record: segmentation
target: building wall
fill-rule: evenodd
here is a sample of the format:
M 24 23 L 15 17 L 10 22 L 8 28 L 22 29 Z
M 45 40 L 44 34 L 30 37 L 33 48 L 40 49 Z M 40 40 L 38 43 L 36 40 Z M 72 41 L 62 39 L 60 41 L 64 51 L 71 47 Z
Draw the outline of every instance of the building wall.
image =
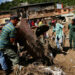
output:
M 71 11 L 68 9 L 56 9 L 55 12 L 56 15 L 67 14 Z
M 10 19 L 11 14 L 10 16 L 10 14 L 5 14 L 7 15 L 0 15 L 0 24 L 5 24 L 5 20 Z
M 49 5 L 47 6 L 41 6 L 43 7 L 39 6 L 33 7 L 29 7 L 27 11 L 28 13 L 28 17 L 29 19 L 36 18 L 46 17 L 50 16 L 54 16 L 53 11 L 54 13 L 55 7 L 54 5 Z
M 61 14 L 66 14 L 70 12 L 69 9 L 61 9 Z

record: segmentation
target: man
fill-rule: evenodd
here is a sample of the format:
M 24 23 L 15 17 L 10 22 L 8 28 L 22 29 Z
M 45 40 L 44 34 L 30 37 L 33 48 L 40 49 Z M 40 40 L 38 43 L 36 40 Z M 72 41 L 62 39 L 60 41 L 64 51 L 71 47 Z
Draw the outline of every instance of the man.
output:
M 0 51 L 7 55 L 10 59 L 12 62 L 13 66 L 16 66 L 19 62 L 19 58 L 15 51 L 14 50 L 13 45 L 17 44 L 15 43 L 16 31 L 15 27 L 17 24 L 19 20 L 17 16 L 13 16 L 11 17 L 10 18 L 10 22 L 2 28 L 2 30 L 0 38 Z
M 69 29 L 70 29 L 69 34 L 69 36 L 70 48 L 72 48 L 72 39 L 73 41 L 73 48 L 75 51 L 75 19 L 72 19 L 72 23 Z
M 62 49 L 63 41 L 63 29 L 64 27 L 61 23 L 60 25 L 60 20 L 58 20 L 56 24 L 56 21 L 53 25 L 53 35 L 55 31 L 56 33 L 56 40 L 55 38 L 57 47 L 60 51 Z

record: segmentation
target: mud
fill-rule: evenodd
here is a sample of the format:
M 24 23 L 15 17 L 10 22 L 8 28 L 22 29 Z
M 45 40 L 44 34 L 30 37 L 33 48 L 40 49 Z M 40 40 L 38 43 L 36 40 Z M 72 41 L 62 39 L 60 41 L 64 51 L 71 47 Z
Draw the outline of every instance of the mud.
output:
M 31 63 L 26 66 L 25 66 L 18 70 L 15 70 L 15 72 L 13 72 L 9 75 L 75 75 L 75 50 L 69 49 L 69 42 L 68 38 L 67 38 L 66 37 L 64 44 L 64 49 L 62 50 L 66 53 L 56 53 L 54 57 L 54 61 L 53 59 L 54 63 L 54 64 L 50 66 L 46 66 L 41 63 L 34 61 L 36 62 Z M 4 75 L 4 71 L 0 70 L 0 75 Z M 48 31 L 48 32 L 50 35 L 51 37 L 51 30 Z M 66 32 L 67 37 L 68 37 L 68 33 L 68 32 Z M 53 47 L 55 47 L 55 45 L 50 45 Z M 67 31 L 67 27 L 66 25 L 66 31 Z M 51 42 L 53 44 L 54 44 L 52 40 Z

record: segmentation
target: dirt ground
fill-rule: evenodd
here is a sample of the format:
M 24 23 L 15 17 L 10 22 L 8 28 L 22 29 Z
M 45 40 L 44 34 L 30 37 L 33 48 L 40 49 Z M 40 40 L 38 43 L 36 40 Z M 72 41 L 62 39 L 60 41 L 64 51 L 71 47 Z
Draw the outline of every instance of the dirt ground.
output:
M 67 54 L 65 55 L 64 54 L 57 54 L 56 57 L 54 58 L 54 63 L 56 64 L 49 67 L 52 67 L 53 68 L 53 67 L 58 67 L 63 70 L 63 72 L 65 72 L 65 75 L 75 75 L 75 51 L 74 50 L 71 50 L 70 49 L 67 51 Z M 39 66 L 34 66 L 34 65 L 30 64 L 31 68 L 29 68 L 29 66 L 25 67 L 25 69 L 23 69 L 22 71 L 27 73 L 21 73 L 20 75 L 23 75 L 24 74 L 24 75 L 32 75 L 32 74 L 29 74 L 29 73 L 33 73 L 33 75 L 47 75 L 47 74 L 43 74 L 45 71 L 44 72 L 40 68 L 38 69 Z M 0 71 L 0 75 L 4 75 L 4 71 Z M 9 75 L 15 75 L 13 73 Z M 41 68 L 42 64 L 40 65 Z M 39 74 L 39 73 L 41 73 Z M 43 69 L 44 69 L 44 68 Z M 28 69 L 28 70 L 27 69 Z M 40 71 L 40 72 L 39 72 Z M 17 74 L 18 75 L 18 74 Z M 49 74 L 48 74 L 49 75 Z M 60 74 L 61 75 L 61 74 Z M 64 75 L 64 74 L 63 74 Z
M 61 68 L 66 74 L 67 75 L 75 75 L 75 50 L 71 49 L 69 49 L 69 38 L 67 37 L 69 37 L 68 24 L 67 22 L 65 25 L 64 23 L 65 27 L 65 33 L 66 37 L 64 43 L 64 47 L 63 51 L 67 52 L 65 53 L 67 54 L 61 53 L 56 55 L 54 59 L 54 61 L 55 65 Z M 51 31 L 50 30 L 50 32 L 51 32 Z
M 55 64 L 62 68 L 62 69 L 66 74 L 67 75 L 75 75 L 75 51 L 69 49 L 69 52 L 68 50 L 66 55 L 62 54 L 57 54 L 55 58 L 54 59 Z
M 35 66 L 32 64 L 31 64 L 27 66 L 20 71 L 22 71 L 21 74 L 20 73 L 16 75 L 74 75 L 75 75 L 75 50 L 69 49 L 69 41 L 66 37 L 64 48 L 65 46 L 64 50 L 66 53 L 67 54 L 62 53 L 56 54 L 56 57 L 55 55 L 53 62 L 54 60 L 54 65 L 50 66 L 43 66 L 42 64 L 37 66 L 35 64 Z M 45 73 L 44 74 L 45 71 L 41 69 L 44 68 L 46 67 L 48 67 L 46 68 L 51 67 L 52 68 L 57 67 L 63 70 L 64 73 L 65 71 L 65 74 L 48 74 L 47 72 Z M 3 73 L 5 72 L 1 70 L 0 71 L 0 75 L 5 75 Z M 68 36 L 68 32 L 66 32 L 67 37 Z M 15 75 L 13 74 L 12 74 L 10 75 Z M 67 26 L 65 27 L 67 28 Z M 46 70 L 48 71 L 48 69 Z M 66 30 L 67 30 L 68 29 L 66 29 Z M 50 29 L 50 31 L 51 31 L 51 30 Z M 44 72 L 43 73 L 43 71 L 44 71 Z M 33 73 L 34 73 L 35 74 L 33 74 Z

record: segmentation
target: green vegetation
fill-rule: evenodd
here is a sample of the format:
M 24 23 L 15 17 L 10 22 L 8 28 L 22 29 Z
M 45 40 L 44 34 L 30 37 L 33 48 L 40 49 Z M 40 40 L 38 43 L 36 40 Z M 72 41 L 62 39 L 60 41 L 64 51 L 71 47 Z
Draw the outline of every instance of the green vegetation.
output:
M 39 3 L 46 2 L 50 2 L 54 0 L 14 0 L 11 2 L 2 3 L 0 6 L 0 11 L 4 10 L 8 10 L 13 7 L 15 6 L 19 6 L 21 4 L 19 3 L 28 2 L 30 4 Z M 64 6 L 71 6 L 75 5 L 75 0 L 55 0 L 53 1 L 63 3 Z

